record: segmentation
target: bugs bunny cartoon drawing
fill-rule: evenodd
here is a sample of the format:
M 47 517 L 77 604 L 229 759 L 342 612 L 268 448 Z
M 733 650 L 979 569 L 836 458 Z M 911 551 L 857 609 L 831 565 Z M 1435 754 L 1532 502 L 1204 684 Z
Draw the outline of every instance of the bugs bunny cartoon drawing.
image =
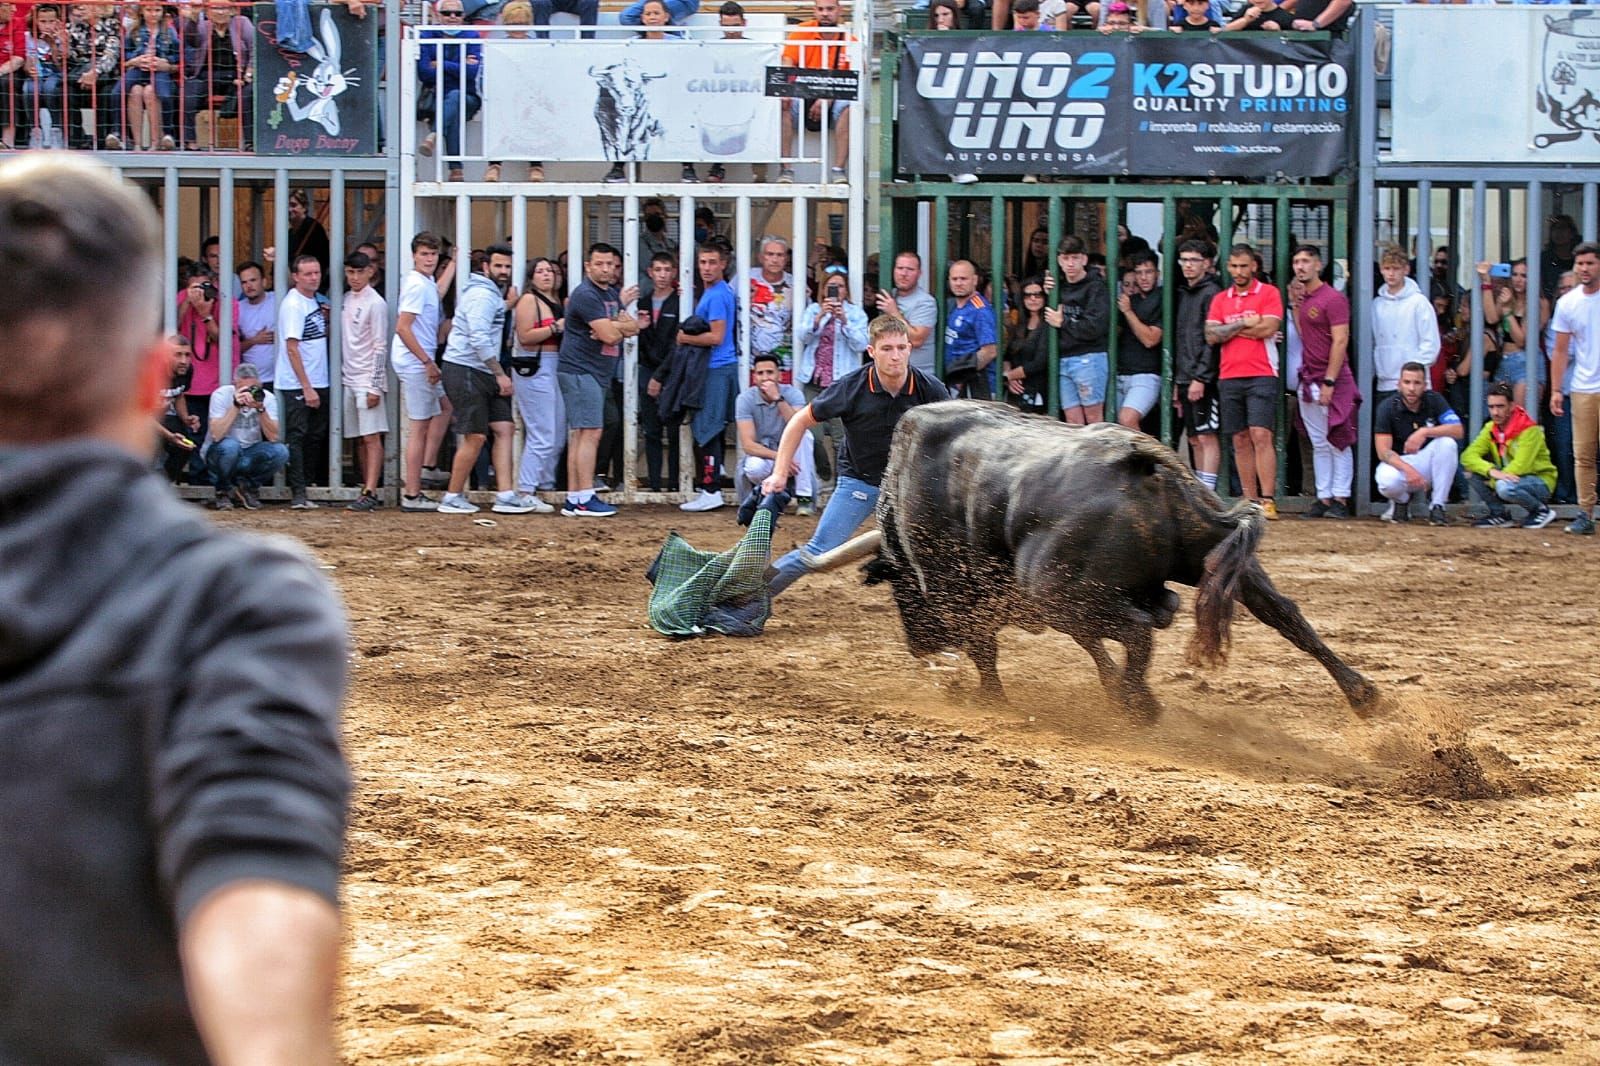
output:
M 279 80 L 274 92 L 275 98 L 287 108 L 293 121 L 315 121 L 331 136 L 338 136 L 341 126 L 336 98 L 359 81 L 353 70 L 340 70 L 341 42 L 338 30 L 331 13 L 325 9 L 320 18 L 321 41 L 312 43 L 306 54 L 316 63 L 311 73 L 303 77 L 292 71 Z M 310 101 L 302 106 L 299 99 L 302 91 L 310 95 Z

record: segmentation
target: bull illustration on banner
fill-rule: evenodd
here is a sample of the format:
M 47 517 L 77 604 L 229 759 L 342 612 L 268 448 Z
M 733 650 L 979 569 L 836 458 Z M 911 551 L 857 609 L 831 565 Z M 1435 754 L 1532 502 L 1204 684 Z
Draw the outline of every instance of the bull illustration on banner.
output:
M 1541 59 L 1541 78 L 1536 94 L 1537 107 L 1560 132 L 1537 133 L 1533 145 L 1541 150 L 1555 144 L 1578 140 L 1587 132 L 1600 141 L 1600 19 L 1586 11 L 1562 17 L 1545 15 L 1546 30 Z

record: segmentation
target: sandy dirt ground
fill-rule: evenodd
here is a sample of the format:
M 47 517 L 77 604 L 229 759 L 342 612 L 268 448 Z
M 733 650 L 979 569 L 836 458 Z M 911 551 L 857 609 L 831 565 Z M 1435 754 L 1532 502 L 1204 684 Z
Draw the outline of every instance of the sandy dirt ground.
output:
M 670 528 L 703 548 L 735 540 L 732 516 L 638 507 L 607 523 L 503 515 L 491 529 L 456 516 L 236 513 L 223 521 L 299 535 L 321 559 L 347 599 L 356 647 L 346 733 L 358 783 L 345 888 L 349 928 L 341 1027 L 351 1063 L 1098 1063 L 1102 1062 L 1507 1063 L 1600 1061 L 1600 759 L 1596 746 L 1596 545 L 1558 533 L 1281 520 L 1270 528 L 1263 555 L 1269 571 L 1335 649 L 1382 685 L 1391 709 L 1367 721 L 1354 717 L 1323 670 L 1241 611 L 1231 665 L 1205 674 L 1183 664 L 1189 616 L 1160 636 L 1152 681 L 1167 710 L 1156 726 L 1135 726 L 1104 701 L 1087 657 L 1064 636 L 1007 633 L 1000 654 L 1009 707 L 975 704 L 976 673 L 963 661 L 928 669 L 906 655 L 890 596 L 846 571 L 797 585 L 762 639 L 669 642 L 644 626 L 645 567 Z M 1432 753 L 1466 745 L 1475 762 L 1446 765 Z M 778 532 L 785 547 L 812 524 L 790 518 Z

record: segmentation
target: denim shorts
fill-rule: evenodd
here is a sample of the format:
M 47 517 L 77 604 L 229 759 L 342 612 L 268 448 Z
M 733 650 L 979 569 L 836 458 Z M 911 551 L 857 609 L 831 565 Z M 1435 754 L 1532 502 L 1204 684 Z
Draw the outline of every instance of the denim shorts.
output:
M 558 372 L 557 378 L 566 416 L 566 424 L 569 429 L 600 429 L 604 427 L 605 389 L 599 380 L 586 373 Z
M 1109 376 L 1107 352 L 1060 357 L 1060 397 L 1062 409 L 1093 406 L 1104 403 Z
M 1527 366 L 1526 353 L 1521 351 L 1503 353 L 1498 367 L 1494 376 L 1494 381 L 1515 384 L 1525 383 L 1527 379 Z
M 1159 400 L 1161 389 L 1161 379 L 1159 374 L 1142 374 L 1122 375 L 1118 374 L 1117 381 L 1120 407 L 1135 409 L 1141 418 L 1149 413 Z

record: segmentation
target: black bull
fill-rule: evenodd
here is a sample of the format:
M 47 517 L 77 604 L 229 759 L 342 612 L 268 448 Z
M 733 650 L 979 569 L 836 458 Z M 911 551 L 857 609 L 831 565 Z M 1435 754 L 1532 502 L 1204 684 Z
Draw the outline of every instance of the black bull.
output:
M 869 582 L 889 581 L 912 654 L 921 657 L 946 649 L 964 650 L 976 664 L 984 694 L 1000 697 L 996 634 L 1008 624 L 1036 633 L 1050 627 L 1069 635 L 1089 653 L 1108 693 L 1132 711 L 1152 717 L 1161 709 L 1146 680 L 1154 630 L 1169 627 L 1180 603 L 1167 581 L 1196 586 L 1195 628 L 1188 659 L 1201 666 L 1226 661 L 1235 600 L 1323 665 L 1358 711 L 1376 704 L 1377 688 L 1325 646 L 1293 602 L 1276 590 L 1255 556 L 1266 522 L 1259 507 L 1245 502 L 1228 509 L 1169 450 L 1145 435 L 1109 423 L 1080 427 L 1017 413 L 999 404 L 955 401 L 914 408 L 898 423 L 877 509 L 878 529 L 814 560 L 824 570 L 878 552 L 867 568 Z M 1125 646 L 1126 664 L 1119 669 L 1103 646 L 1108 638 Z

